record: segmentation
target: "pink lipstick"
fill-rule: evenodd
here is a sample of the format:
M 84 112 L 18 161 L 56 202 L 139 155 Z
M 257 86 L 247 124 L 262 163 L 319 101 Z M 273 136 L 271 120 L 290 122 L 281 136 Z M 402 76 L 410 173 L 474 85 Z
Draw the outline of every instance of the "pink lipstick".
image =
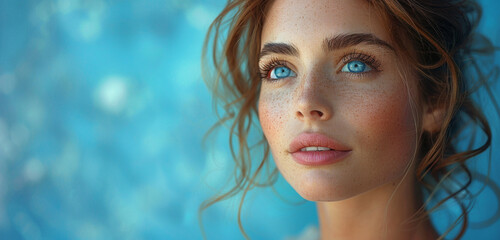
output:
M 303 133 L 296 137 L 289 146 L 289 151 L 292 155 L 294 160 L 298 163 L 303 165 L 314 166 L 333 164 L 342 160 L 352 151 L 350 148 L 322 134 L 316 133 Z

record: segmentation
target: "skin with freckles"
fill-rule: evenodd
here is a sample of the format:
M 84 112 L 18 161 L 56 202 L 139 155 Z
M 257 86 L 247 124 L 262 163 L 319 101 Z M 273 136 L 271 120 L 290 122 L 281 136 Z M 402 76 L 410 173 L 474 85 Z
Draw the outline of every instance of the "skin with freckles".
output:
M 386 28 L 387 24 L 383 19 L 365 0 L 317 0 L 311 1 L 289 0 L 276 0 L 268 10 L 262 32 L 261 56 L 259 64 L 263 76 L 258 107 L 259 120 L 278 169 L 291 186 L 305 199 L 318 202 L 322 239 L 340 238 L 345 239 L 412 239 L 433 239 L 435 233 L 428 221 L 403 228 L 398 225 L 408 219 L 419 203 L 415 182 L 413 157 L 416 150 L 416 122 L 411 110 L 410 96 L 418 94 L 407 89 L 414 89 L 415 79 L 409 78 L 403 80 L 400 73 L 397 54 L 391 46 L 392 40 Z M 290 143 L 302 133 L 320 133 L 340 143 L 351 150 L 340 162 L 318 166 L 306 166 L 295 161 L 290 151 Z M 359 41 L 343 41 L 347 36 L 355 36 Z M 328 48 L 326 42 L 337 46 Z M 421 118 L 426 119 L 424 111 Z
M 265 135 L 271 147 L 274 158 L 279 169 L 284 176 L 304 198 L 315 201 L 343 200 L 401 177 L 415 150 L 415 128 L 406 87 L 398 74 L 396 54 L 392 50 L 377 45 L 361 44 L 329 52 L 322 48 L 323 40 L 333 35 L 357 33 L 370 33 L 390 44 L 390 39 L 382 21 L 361 1 L 278 1 L 270 8 L 262 33 L 262 43 L 286 43 L 295 46 L 299 53 L 299 57 L 282 54 L 270 54 L 261 58 L 259 64 L 264 65 L 274 58 L 283 59 L 298 76 L 274 80 L 263 79 L 259 101 L 259 117 Z M 292 160 L 289 152 L 289 145 L 293 138 L 304 132 L 318 132 L 336 140 L 352 149 L 351 153 L 343 162 L 322 167 L 305 167 Z M 338 72 L 345 64 L 341 58 L 361 52 L 371 56 L 379 63 L 378 69 L 363 73 Z

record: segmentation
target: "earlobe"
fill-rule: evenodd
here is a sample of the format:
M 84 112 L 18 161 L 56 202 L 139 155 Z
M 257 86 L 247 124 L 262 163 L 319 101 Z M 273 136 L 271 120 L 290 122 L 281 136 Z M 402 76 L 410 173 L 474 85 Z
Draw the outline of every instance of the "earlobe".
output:
M 428 106 L 426 106 L 424 110 L 424 114 L 422 120 L 422 124 L 423 130 L 430 133 L 434 133 L 439 131 L 440 130 L 446 114 L 445 109 L 440 107 L 441 108 L 432 108 Z

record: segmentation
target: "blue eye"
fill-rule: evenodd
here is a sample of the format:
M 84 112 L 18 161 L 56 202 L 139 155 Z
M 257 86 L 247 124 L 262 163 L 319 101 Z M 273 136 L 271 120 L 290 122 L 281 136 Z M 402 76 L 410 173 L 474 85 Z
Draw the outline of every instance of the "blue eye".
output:
M 371 70 L 372 70 L 368 65 L 360 61 L 354 60 L 356 61 L 351 61 L 346 64 L 342 67 L 341 72 L 360 73 L 367 72 Z
M 291 69 L 285 66 L 281 66 L 272 69 L 269 76 L 270 79 L 280 79 L 290 77 L 295 77 L 296 75 Z

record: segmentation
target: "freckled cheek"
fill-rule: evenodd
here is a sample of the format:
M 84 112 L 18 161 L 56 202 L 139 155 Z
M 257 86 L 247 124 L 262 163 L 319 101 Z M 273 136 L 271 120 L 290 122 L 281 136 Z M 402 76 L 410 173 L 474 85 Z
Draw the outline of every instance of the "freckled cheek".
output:
M 263 132 L 271 146 L 275 144 L 273 143 L 279 142 L 279 139 L 282 134 L 283 126 L 285 118 L 285 111 L 286 107 L 285 105 L 285 101 L 278 96 L 267 95 L 261 94 L 258 107 L 258 111 L 259 119 Z
M 363 104 L 360 105 L 358 113 L 353 116 L 353 121 L 358 123 L 356 127 L 358 134 L 362 134 L 360 138 L 362 142 L 360 144 L 367 146 L 372 146 L 372 150 L 374 154 L 380 153 L 385 155 L 390 158 L 399 157 L 396 155 L 405 155 L 415 147 L 415 128 L 413 124 L 413 118 L 409 104 L 405 95 L 394 94 L 391 96 L 383 95 L 363 100 Z M 392 155 L 394 156 L 387 156 L 387 154 Z

